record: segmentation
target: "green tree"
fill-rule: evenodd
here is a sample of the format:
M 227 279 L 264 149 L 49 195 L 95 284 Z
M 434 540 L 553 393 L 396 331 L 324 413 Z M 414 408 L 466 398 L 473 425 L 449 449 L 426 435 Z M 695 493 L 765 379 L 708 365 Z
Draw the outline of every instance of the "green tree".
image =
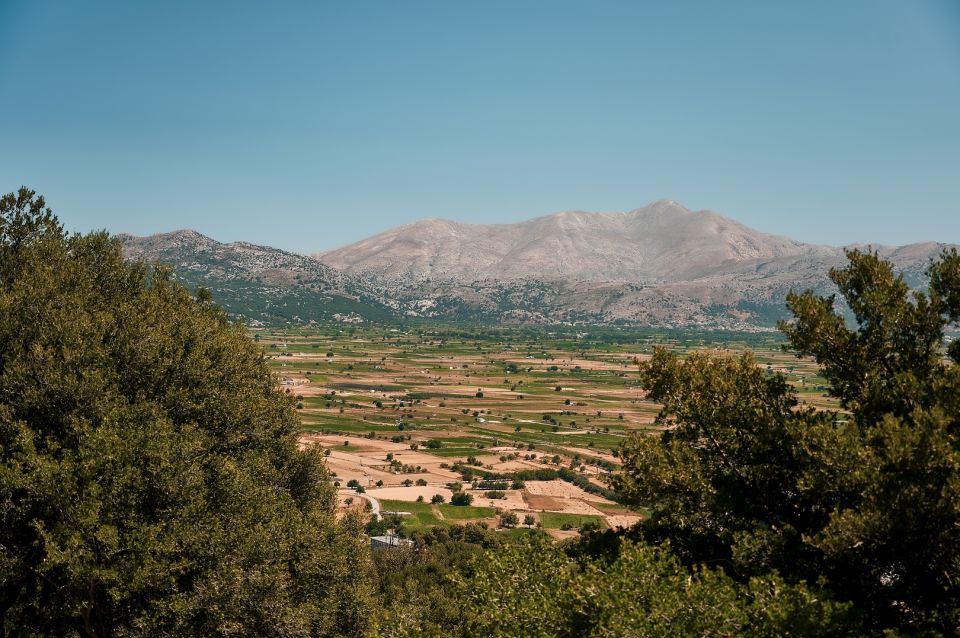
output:
M 643 536 L 651 542 L 667 541 L 687 564 L 718 564 L 743 581 L 778 571 L 789 582 L 819 582 L 835 599 L 853 601 L 873 632 L 885 628 L 952 633 L 960 624 L 960 491 L 960 369 L 955 365 L 960 349 L 952 343 L 944 360 L 944 328 L 960 318 L 960 257 L 952 250 L 930 265 L 928 292 L 913 292 L 877 254 L 850 251 L 848 266 L 830 273 L 853 314 L 856 326 L 848 326 L 832 298 L 806 293 L 789 295 L 788 303 L 796 318 L 780 325 L 797 356 L 813 356 L 822 367 L 832 392 L 848 412 L 817 412 L 799 405 L 795 392 L 781 375 L 766 375 L 749 354 L 730 358 L 697 353 L 684 360 L 661 349 L 642 368 L 642 379 L 650 399 L 664 404 L 657 421 L 666 429 L 659 437 L 635 437 L 621 452 L 623 467 L 615 486 L 627 500 L 652 506 L 652 514 L 642 527 Z
M 371 590 L 359 519 L 334 517 L 335 498 L 320 453 L 297 449 L 298 420 L 292 398 L 282 395 L 258 348 L 240 326 L 230 325 L 205 294 L 194 296 L 175 283 L 168 268 L 124 263 L 119 241 L 103 233 L 67 236 L 36 193 L 23 189 L 0 200 L 0 629 L 25 635 L 222 635 L 313 636 L 369 634 Z
M 469 506 L 473 501 L 473 495 L 462 491 L 453 494 L 451 498 L 451 504 L 459 506 Z
M 788 299 L 797 321 L 782 326 L 797 354 L 813 356 L 822 367 L 832 392 L 852 414 L 848 428 L 857 439 L 856 465 L 827 524 L 809 542 L 823 553 L 831 585 L 842 595 L 862 604 L 872 617 L 888 625 L 954 632 L 960 625 L 960 379 L 960 343 L 954 340 L 944 352 L 944 329 L 960 320 L 960 255 L 952 248 L 928 267 L 929 285 L 926 292 L 910 291 L 902 277 L 874 253 L 848 252 L 850 266 L 830 273 L 856 320 L 856 330 L 847 326 L 834 309 L 834 298 L 819 298 L 808 292 Z
M 494 553 L 476 557 L 472 578 L 459 577 L 457 595 L 468 601 L 468 610 L 458 624 L 464 637 L 616 637 L 629 638 L 671 636 L 832 636 L 841 632 L 848 622 L 849 606 L 821 600 L 803 585 L 789 585 L 775 576 L 739 585 L 722 571 L 701 567 L 690 571 L 666 547 L 659 548 L 623 541 L 614 561 L 570 559 L 556 544 L 537 536 L 528 543 L 508 545 Z

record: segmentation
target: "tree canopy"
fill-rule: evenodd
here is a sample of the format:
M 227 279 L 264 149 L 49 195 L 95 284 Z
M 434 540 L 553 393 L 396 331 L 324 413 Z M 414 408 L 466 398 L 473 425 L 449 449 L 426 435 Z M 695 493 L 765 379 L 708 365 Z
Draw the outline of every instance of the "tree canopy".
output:
M 148 636 L 173 635 L 360 636 L 371 631 L 369 563 L 357 520 L 334 518 L 334 495 L 321 456 L 297 448 L 298 419 L 291 399 L 281 393 L 258 348 L 240 326 L 231 325 L 202 291 L 195 295 L 174 282 L 168 269 L 124 262 L 119 242 L 104 233 L 68 236 L 36 193 L 23 189 L 0 200 L 0 632 L 27 635 Z
M 623 451 L 624 470 L 618 479 L 618 490 L 628 499 L 650 505 L 654 512 L 641 531 L 650 542 L 668 541 L 687 564 L 719 564 L 738 580 L 775 572 L 795 583 L 815 583 L 836 600 L 851 601 L 862 614 L 866 629 L 954 633 L 960 626 L 960 380 L 958 341 L 944 348 L 944 330 L 960 318 L 960 257 L 953 249 L 929 266 L 929 290 L 913 292 L 876 253 L 849 251 L 849 265 L 829 273 L 854 316 L 849 326 L 833 297 L 819 297 L 810 292 L 789 295 L 788 305 L 796 318 L 780 325 L 796 355 L 815 357 L 844 411 L 821 412 L 799 405 L 796 393 L 781 375 L 762 371 L 749 353 L 735 358 L 698 354 L 682 359 L 662 349 L 641 367 L 649 398 L 664 405 L 657 422 L 666 429 L 660 437 L 635 437 Z

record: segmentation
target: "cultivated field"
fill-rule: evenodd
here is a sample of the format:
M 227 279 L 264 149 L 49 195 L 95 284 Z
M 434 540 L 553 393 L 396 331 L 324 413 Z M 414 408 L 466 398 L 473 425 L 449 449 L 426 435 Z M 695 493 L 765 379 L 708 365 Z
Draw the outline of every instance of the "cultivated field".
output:
M 305 430 L 300 443 L 323 448 L 330 469 L 341 488 L 341 502 L 356 507 L 365 502 L 345 487 L 358 485 L 387 512 L 404 512 L 405 530 L 483 520 L 495 527 L 503 514 L 516 513 L 521 528 L 526 520 L 557 536 L 569 535 L 588 522 L 603 527 L 631 526 L 643 514 L 615 502 L 605 480 L 617 467 L 617 449 L 628 436 L 653 432 L 658 406 L 645 400 L 635 360 L 647 358 L 655 343 L 683 352 L 700 347 L 733 352 L 749 347 L 757 352 L 758 365 L 786 374 L 806 403 L 819 407 L 831 406 L 815 365 L 782 352 L 773 337 L 751 337 L 751 342 L 736 341 L 737 335 L 631 334 L 608 336 L 505 331 L 494 333 L 336 327 L 303 331 L 256 331 L 256 335 L 282 380 L 284 390 L 297 397 Z M 460 490 L 472 496 L 471 507 L 450 505 L 451 497 Z

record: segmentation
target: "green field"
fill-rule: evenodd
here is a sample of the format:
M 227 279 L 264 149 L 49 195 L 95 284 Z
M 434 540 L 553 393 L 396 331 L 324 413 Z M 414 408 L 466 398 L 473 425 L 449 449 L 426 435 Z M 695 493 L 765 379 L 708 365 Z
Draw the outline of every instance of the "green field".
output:
M 404 512 L 409 512 L 413 515 L 408 517 L 403 517 L 404 525 L 408 527 L 425 526 L 434 526 L 442 524 L 440 520 L 434 513 L 433 506 L 429 503 L 419 503 L 384 499 L 379 501 L 381 506 L 381 511 Z
M 492 518 L 496 514 L 496 510 L 488 507 L 466 506 L 460 506 L 448 504 L 442 504 L 437 507 L 445 519 L 450 520 L 467 520 L 488 518 Z
M 586 515 L 570 514 L 551 512 L 541 512 L 540 517 L 541 523 L 545 529 L 560 529 L 567 525 L 574 529 L 579 529 L 584 523 L 598 523 L 602 528 L 607 527 L 602 517 L 594 515 Z

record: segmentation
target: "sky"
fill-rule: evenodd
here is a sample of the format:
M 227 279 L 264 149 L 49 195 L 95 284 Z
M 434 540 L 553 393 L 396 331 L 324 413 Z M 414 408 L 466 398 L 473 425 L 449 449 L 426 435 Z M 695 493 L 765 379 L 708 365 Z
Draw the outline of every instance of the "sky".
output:
M 929 240 L 960 243 L 960 0 L 904 0 L 669 2 L 582 0 L 292 2 L 0 0 L 0 191 L 9 192 L 23 184 L 43 194 L 68 229 L 148 234 L 189 227 L 222 241 L 242 240 L 307 253 L 330 249 L 416 219 L 440 217 L 475 223 L 507 223 L 565 210 L 626 211 L 660 199 L 675 199 L 692 210 L 712 209 L 754 228 L 811 242 L 900 244 Z

